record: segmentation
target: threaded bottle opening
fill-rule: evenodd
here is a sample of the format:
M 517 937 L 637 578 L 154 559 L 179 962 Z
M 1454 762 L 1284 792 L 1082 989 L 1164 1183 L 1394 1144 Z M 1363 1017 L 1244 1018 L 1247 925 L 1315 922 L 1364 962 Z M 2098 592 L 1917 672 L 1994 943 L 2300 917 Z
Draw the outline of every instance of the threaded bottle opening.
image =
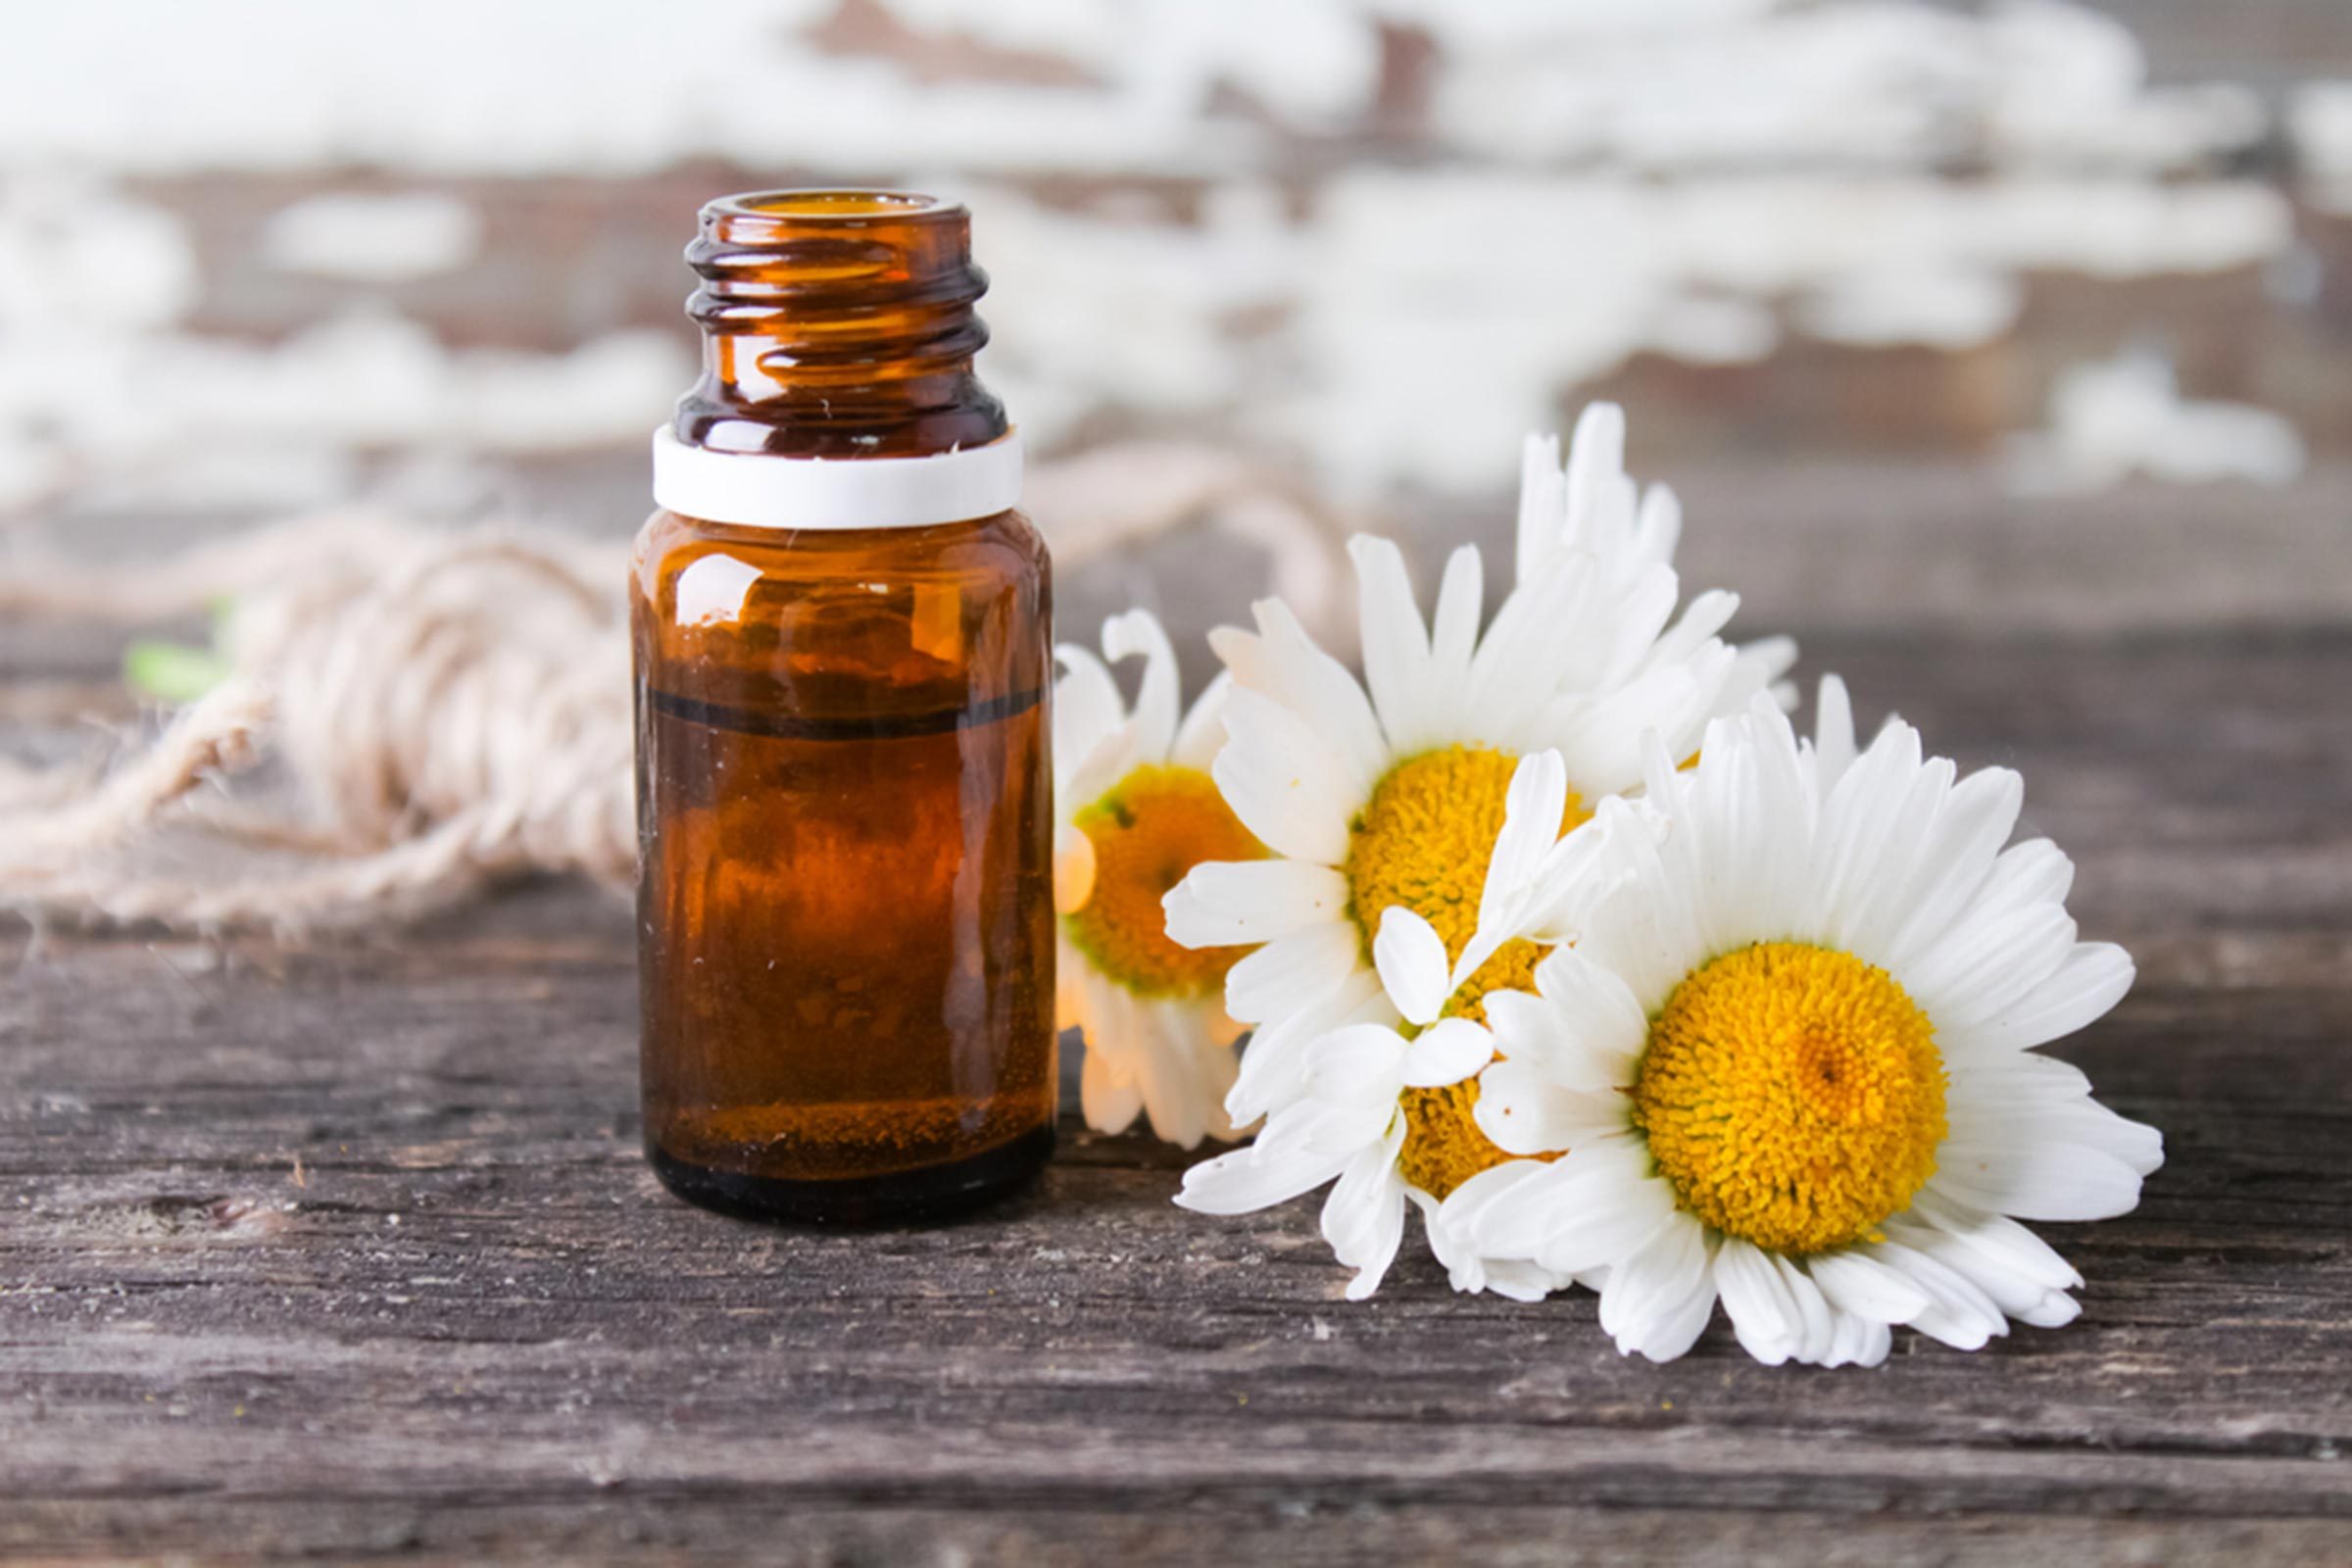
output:
M 700 214 L 706 228 L 774 221 L 889 219 L 897 220 L 961 219 L 968 217 L 961 205 L 922 193 L 840 188 L 803 188 L 739 194 L 718 198 L 705 205 Z
M 959 204 L 907 192 L 812 188 L 735 195 L 707 204 L 685 259 L 702 281 L 687 309 L 705 332 L 705 373 L 679 407 L 675 427 L 681 441 L 715 449 L 812 456 L 913 455 L 984 444 L 1006 431 L 1004 410 L 971 373 L 971 359 L 987 341 L 987 329 L 972 308 L 988 287 L 987 275 L 970 258 L 968 212 Z

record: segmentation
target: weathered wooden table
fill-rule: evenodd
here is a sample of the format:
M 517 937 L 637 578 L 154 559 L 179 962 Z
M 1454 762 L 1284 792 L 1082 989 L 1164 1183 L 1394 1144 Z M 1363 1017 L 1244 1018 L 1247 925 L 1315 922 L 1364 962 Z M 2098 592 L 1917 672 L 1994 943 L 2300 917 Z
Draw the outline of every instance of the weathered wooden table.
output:
M 1961 1354 L 1902 1334 L 1886 1367 L 1826 1373 L 1753 1366 L 1720 1328 L 1671 1367 L 1618 1359 L 1583 1295 L 1534 1306 L 1453 1296 L 1429 1260 L 1409 1253 L 1372 1303 L 1347 1304 L 1307 1201 L 1245 1220 L 1203 1220 L 1169 1205 L 1184 1155 L 1077 1127 L 1033 1196 L 963 1227 L 838 1238 L 772 1231 L 686 1209 L 658 1191 L 636 1151 L 633 961 L 626 911 L 587 889 L 537 886 L 414 934 L 312 950 L 12 932 L 0 956 L 0 1553 L 27 1558 L 752 1557 L 829 1562 L 1551 1561 L 1674 1552 L 1726 1561 L 2352 1562 L 2352 703 L 2338 470 L 2310 499 L 2231 501 L 2235 544 L 2203 535 L 2205 501 L 2141 494 L 1947 539 L 1929 490 L 1897 498 L 1886 537 L 1767 485 L 1700 499 L 1756 530 L 1693 547 L 1805 623 L 1797 580 L 1833 556 L 1849 589 L 1883 567 L 1921 610 L 1906 629 L 1814 626 L 1807 666 L 1844 669 L 1872 713 L 1893 703 L 1962 761 L 2023 767 L 2031 831 L 2052 833 L 2081 864 L 2074 906 L 2086 933 L 2132 947 L 2141 981 L 2110 1020 L 2063 1047 L 2120 1110 L 2165 1129 L 2169 1160 L 2131 1218 L 2049 1233 L 2088 1278 L 2081 1322 Z M 8 647 L 20 676 L 68 657 L 28 638 Z M 2270 620 L 2250 630 L 2226 602 L 2254 579 Z

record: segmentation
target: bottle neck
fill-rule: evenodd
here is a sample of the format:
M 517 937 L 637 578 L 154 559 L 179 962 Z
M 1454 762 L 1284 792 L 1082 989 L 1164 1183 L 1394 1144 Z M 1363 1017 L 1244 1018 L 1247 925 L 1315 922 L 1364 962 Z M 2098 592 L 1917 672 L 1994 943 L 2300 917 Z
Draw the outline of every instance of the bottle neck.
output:
M 705 451 L 810 459 L 917 458 L 986 447 L 1010 429 L 1002 405 L 977 379 L 972 363 L 988 332 L 972 307 L 988 287 L 986 275 L 970 259 L 968 212 L 928 197 L 882 192 L 792 191 L 726 198 L 707 205 L 686 259 L 702 281 L 687 307 L 704 331 L 703 375 L 678 405 L 671 429 L 680 444 Z

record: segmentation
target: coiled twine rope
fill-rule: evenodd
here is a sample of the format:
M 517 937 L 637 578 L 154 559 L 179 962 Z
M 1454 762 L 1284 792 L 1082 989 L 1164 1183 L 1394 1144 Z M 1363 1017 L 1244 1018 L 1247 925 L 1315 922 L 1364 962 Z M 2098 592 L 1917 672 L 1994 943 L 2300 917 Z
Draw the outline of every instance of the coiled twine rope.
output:
M 221 640 L 226 677 L 174 714 L 158 738 L 105 765 L 34 770 L 0 761 L 0 906 L 45 921 L 153 925 L 197 932 L 259 927 L 285 933 L 388 926 L 467 899 L 498 880 L 527 873 L 577 874 L 618 891 L 635 873 L 624 546 L 517 529 L 437 533 L 364 514 L 309 517 L 228 540 L 132 574 L 53 561 L 0 576 L 0 614 L 139 622 L 233 602 Z M 1063 566 L 1191 520 L 1205 520 L 1267 551 L 1274 587 L 1328 630 L 1345 529 L 1318 507 L 1227 454 L 1157 445 L 1084 457 L 1032 475 L 1030 510 L 1072 522 L 1053 542 Z
M 70 771 L 0 780 L 0 899 L 24 912 L 83 921 L 148 922 L 192 929 L 262 925 L 287 931 L 402 919 L 470 895 L 490 880 L 529 870 L 581 874 L 618 888 L 633 876 L 629 684 L 619 595 L 620 552 L 518 535 L 433 536 L 369 523 L 331 529 L 341 546 L 330 556 L 304 546 L 331 528 L 313 520 L 252 537 L 185 564 L 177 584 L 205 599 L 235 581 L 236 610 L 223 638 L 229 676 L 178 713 L 158 740 L 94 783 Z M 281 773 L 268 808 L 209 788 L 267 763 Z

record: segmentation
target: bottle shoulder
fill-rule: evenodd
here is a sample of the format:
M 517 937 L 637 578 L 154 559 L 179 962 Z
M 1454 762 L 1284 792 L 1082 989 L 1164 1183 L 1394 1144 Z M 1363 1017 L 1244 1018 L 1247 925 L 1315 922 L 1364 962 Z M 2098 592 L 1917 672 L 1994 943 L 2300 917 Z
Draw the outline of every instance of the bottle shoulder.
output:
M 1042 534 L 1022 511 L 1010 509 L 986 517 L 933 526 L 879 529 L 785 529 L 715 522 L 665 510 L 655 512 L 637 533 L 632 554 L 632 574 L 643 590 L 673 577 L 700 560 L 724 556 L 740 574 L 814 584 L 830 581 L 917 581 L 949 578 L 1012 580 L 1043 575 L 1050 570 L 1050 554 Z
M 1052 588 L 1045 542 L 1025 515 L 1009 511 L 956 524 L 888 530 L 790 530 L 716 523 L 669 512 L 655 513 L 639 534 L 631 573 L 631 612 L 643 659 L 675 678 L 716 683 L 755 703 L 782 702 L 780 682 L 811 701 L 815 683 L 849 676 L 906 688 L 906 701 L 932 700 L 917 688 L 970 681 L 1010 690 L 1035 681 L 1050 659 Z M 833 693 L 823 702 L 866 702 Z

